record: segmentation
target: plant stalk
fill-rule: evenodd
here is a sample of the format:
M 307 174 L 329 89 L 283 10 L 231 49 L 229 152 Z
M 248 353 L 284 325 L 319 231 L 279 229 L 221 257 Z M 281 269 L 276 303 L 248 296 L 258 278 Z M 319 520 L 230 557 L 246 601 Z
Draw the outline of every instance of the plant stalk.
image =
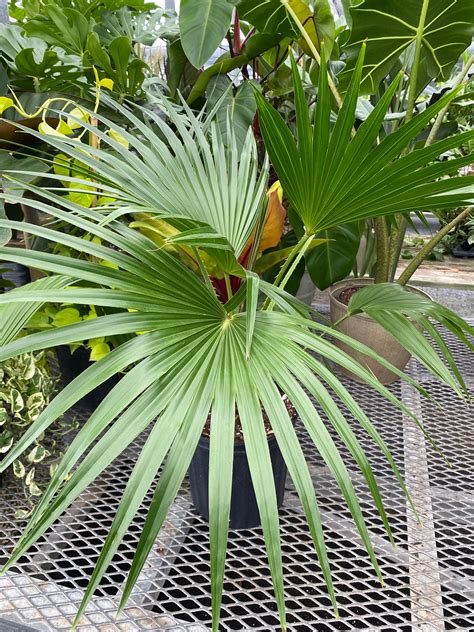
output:
M 319 66 L 321 66 L 321 57 L 300 19 L 289 3 L 289 0 L 280 0 L 281 3 L 292 18 L 309 48 Z M 340 94 L 335 85 L 330 73 L 328 71 L 328 83 L 331 91 L 340 110 L 342 106 L 342 99 Z
M 233 295 L 230 279 L 228 274 L 226 273 L 224 273 L 225 284 L 227 295 L 227 300 L 229 300 L 231 299 Z
M 213 294 L 215 291 L 204 263 L 202 258 L 197 248 L 192 246 L 192 250 L 198 264 L 203 280 L 208 288 Z
M 273 284 L 283 289 L 296 268 L 296 267 L 313 239 L 314 235 L 309 235 L 305 233 L 295 246 L 294 246 L 278 273 Z M 273 303 L 268 297 L 263 306 L 264 311 L 265 309 L 271 310 L 273 306 Z
M 469 206 L 459 213 L 451 222 L 447 224 L 432 237 L 422 248 L 419 252 L 410 262 L 400 276 L 397 282 L 402 285 L 406 285 L 413 275 L 423 262 L 431 253 L 436 246 L 447 234 L 470 214 L 474 211 L 474 206 Z
M 279 289 L 284 289 L 287 283 L 291 277 L 302 258 L 309 247 L 315 235 L 304 235 L 303 239 L 300 242 L 304 241 L 299 251 L 296 255 L 292 263 L 279 285 Z
M 409 87 L 407 107 L 407 111 L 405 119 L 405 123 L 409 122 L 413 116 L 414 108 L 417 95 L 417 88 L 418 70 L 420 61 L 422 44 L 426 18 L 430 0 L 423 0 L 415 41 L 415 49 L 413 62 L 409 80 Z
M 429 5 L 429 0 L 423 0 L 415 41 L 415 49 L 413 62 L 409 78 L 409 85 L 407 106 L 405 120 L 406 124 L 412 119 L 414 111 L 417 94 L 417 89 L 418 69 L 420 61 L 422 44 L 427 12 Z M 393 227 L 390 241 L 389 260 L 389 278 L 391 282 L 394 278 L 396 269 L 402 248 L 407 226 L 407 221 L 403 215 L 396 215 L 396 223 Z M 401 154 L 404 155 L 409 152 L 409 147 Z M 379 263 L 377 260 L 377 268 Z
M 436 119 L 426 141 L 425 146 L 431 145 L 435 140 L 442 124 L 444 118 L 450 107 L 451 103 L 448 103 L 438 114 Z M 456 88 L 463 82 L 471 67 L 474 63 L 474 53 L 468 59 L 460 72 L 455 79 L 453 83 L 452 89 Z
M 383 283 L 388 282 L 389 278 L 389 236 L 387 224 L 385 217 L 378 217 L 374 219 L 374 224 L 377 259 L 377 265 L 375 277 L 375 283 Z

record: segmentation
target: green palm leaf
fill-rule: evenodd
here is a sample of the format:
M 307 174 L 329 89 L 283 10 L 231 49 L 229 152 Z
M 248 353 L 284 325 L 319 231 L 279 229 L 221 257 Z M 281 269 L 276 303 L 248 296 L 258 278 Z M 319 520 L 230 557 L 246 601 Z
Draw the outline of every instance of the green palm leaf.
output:
M 123 137 L 135 151 L 131 152 L 100 129 L 83 121 L 78 121 L 100 139 L 102 148 L 97 149 L 68 137 L 48 137 L 48 142 L 62 153 L 91 169 L 95 178 L 115 199 L 114 205 L 118 215 L 145 211 L 169 219 L 185 220 L 209 226 L 230 244 L 236 257 L 240 255 L 255 225 L 265 192 L 268 172 L 267 163 L 259 172 L 256 146 L 251 129 L 247 134 L 242 151 L 238 151 L 234 135 L 229 133 L 225 144 L 218 129 L 213 125 L 211 139 L 204 135 L 201 124 L 188 108 L 183 115 L 163 99 L 157 104 L 169 118 L 169 124 L 157 113 L 143 109 L 147 122 L 124 107 L 114 104 L 130 128 L 137 130 L 138 134 L 132 135 L 105 116 L 97 115 L 100 122 Z M 92 184 L 79 177 L 70 177 L 71 185 Z M 35 190 L 34 185 L 22 184 L 21 189 Z M 64 180 L 63 176 L 52 175 L 53 179 Z M 31 131 L 44 141 L 44 135 Z M 173 132 L 172 125 L 176 127 L 178 133 Z
M 354 294 L 349 303 L 347 317 L 360 313 L 365 313 L 382 326 L 432 373 L 461 395 L 468 396 L 468 390 L 453 358 L 452 354 L 437 329 L 433 326 L 432 321 L 448 329 L 470 349 L 474 351 L 474 328 L 449 309 L 396 283 L 384 283 L 366 287 Z M 433 347 L 433 342 L 438 346 L 439 355 Z M 424 336 L 422 332 L 428 333 L 430 338 Z M 446 362 L 452 373 L 448 369 L 442 359 Z
M 333 605 L 335 597 L 315 492 L 296 432 L 280 399 L 282 390 L 294 405 L 315 446 L 332 473 L 344 497 L 376 572 L 380 573 L 358 499 L 345 464 L 326 425 L 333 427 L 349 450 L 362 473 L 390 538 L 382 499 L 369 462 L 335 397 L 339 398 L 387 458 L 394 473 L 406 492 L 394 459 L 368 418 L 324 362 L 331 362 L 350 371 L 409 417 L 412 413 L 367 370 L 334 344 L 329 335 L 373 357 L 397 373 L 396 369 L 361 344 L 309 318 L 310 309 L 284 291 L 242 270 L 242 285 L 225 306 L 219 302 L 213 289 L 171 254 L 120 220 L 120 214 L 146 210 L 175 223 L 196 249 L 213 243 L 220 256 L 239 256 L 259 218 L 266 181 L 266 166 L 258 173 L 254 140 L 249 136 L 240 157 L 233 142 L 225 147 L 217 131 L 205 134 L 198 118 L 162 105 L 172 124 L 152 116 L 150 124 L 117 105 L 137 133 L 132 135 L 101 116 L 101 122 L 126 136 L 132 148 L 128 150 L 99 130 L 103 148 L 96 150 L 72 139 L 50 138 L 53 147 L 93 168 L 99 189 L 102 183 L 115 192 L 115 201 L 106 208 L 85 209 L 52 191 L 22 184 L 35 195 L 35 206 L 52 217 L 101 239 L 101 245 L 43 226 L 20 224 L 23 230 L 90 255 L 91 260 L 5 247 L 0 249 L 0 257 L 37 267 L 53 275 L 46 281 L 0 295 L 0 312 L 7 328 L 0 349 L 0 360 L 23 353 L 105 335 L 140 333 L 101 358 L 58 394 L 3 460 L 0 470 L 4 470 L 47 428 L 88 392 L 118 372 L 124 375 L 78 433 L 59 466 L 6 567 L 12 566 L 41 537 L 56 519 L 113 460 L 144 432 L 149 433 L 126 488 L 79 612 L 83 612 L 145 496 L 161 469 L 120 604 L 126 603 L 183 480 L 209 415 L 211 420 L 209 492 L 213 629 L 218 630 L 228 532 L 235 411 L 240 414 L 281 623 L 286 625 L 278 511 L 263 415 L 267 414 L 298 492 Z M 280 166 L 294 159 L 295 174 L 302 179 L 288 182 L 287 194 L 308 220 L 328 224 L 327 208 L 315 213 L 307 203 L 328 191 L 323 175 L 330 161 L 343 181 L 341 142 L 350 148 L 351 138 L 353 99 L 348 101 L 343 116 L 334 128 L 338 142 L 328 133 L 329 105 L 322 98 L 314 130 L 302 119 L 298 144 L 270 110 L 262 116 L 263 130 L 279 125 L 275 149 L 282 140 L 288 139 Z M 42 303 L 59 301 L 112 307 L 113 313 L 69 326 L 13 339 L 26 314 Z M 374 118 L 357 141 L 351 161 L 369 148 Z M 444 311 L 437 320 L 462 335 L 469 333 L 453 315 Z M 0 198 L 13 202 L 21 197 L 14 184 Z M 388 169 L 398 149 L 392 145 L 383 149 Z M 322 159 L 314 147 L 320 139 L 328 150 Z M 302 162 L 301 151 L 311 152 L 312 169 Z M 301 91 L 297 93 L 299 113 L 307 114 Z M 441 366 L 430 358 L 429 368 L 441 376 Z M 263 309 L 261 297 L 268 298 L 276 309 Z M 317 168 L 319 190 L 308 180 Z M 324 410 L 327 422 L 316 412 L 312 398 Z M 2 218 L 0 228 L 18 226 Z M 328 92 L 323 77 L 319 96 Z M 424 153 L 420 167 L 429 163 Z M 419 318 L 431 315 L 424 310 Z
M 463 157 L 456 162 L 444 161 L 432 165 L 433 160 L 446 151 L 445 146 L 458 147 L 474 137 L 474 131 L 437 143 L 424 150 L 415 151 L 408 155 L 400 155 L 437 113 L 456 96 L 457 90 L 449 92 L 437 102 L 376 145 L 380 127 L 401 77 L 397 77 L 374 109 L 352 136 L 351 131 L 354 121 L 365 50 L 363 45 L 342 106 L 332 130 L 330 119 L 330 100 L 326 72 L 320 72 L 315 120 L 313 132 L 297 66 L 292 62 L 297 120 L 297 133 L 295 139 L 281 116 L 261 94 L 255 92 L 260 116 L 260 126 L 267 150 L 290 203 L 303 222 L 307 234 L 314 235 L 335 227 L 360 220 L 412 210 L 430 210 L 467 205 L 472 197 L 473 177 L 442 179 L 472 160 L 472 155 Z M 322 52 L 322 67 L 326 68 L 324 46 Z

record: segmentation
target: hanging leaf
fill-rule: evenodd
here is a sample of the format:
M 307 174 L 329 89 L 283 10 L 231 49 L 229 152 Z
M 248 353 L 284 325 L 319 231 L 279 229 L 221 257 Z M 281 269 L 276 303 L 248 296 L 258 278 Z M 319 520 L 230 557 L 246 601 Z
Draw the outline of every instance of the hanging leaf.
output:
M 8 412 L 7 412 L 6 408 L 2 407 L 0 407 L 0 426 L 4 425 L 7 421 L 9 418 Z
M 196 68 L 200 68 L 211 56 L 222 42 L 229 27 L 233 9 L 233 5 L 227 0 L 181 0 L 179 21 L 182 46 L 187 57 Z
M 33 466 L 28 472 L 26 475 L 25 482 L 25 483 L 28 487 L 32 482 L 33 484 L 35 473 L 35 469 Z
M 235 136 L 238 152 L 242 150 L 249 129 L 252 123 L 256 110 L 256 104 L 253 90 L 249 82 L 242 83 L 234 92 L 230 86 L 230 81 L 227 77 L 219 76 L 210 81 L 208 88 L 208 107 L 210 111 L 218 104 L 218 108 L 215 115 L 215 119 L 223 137 L 225 144 L 229 142 L 228 134 L 229 130 L 228 123 L 232 129 Z
M 40 496 L 42 495 L 42 491 L 41 490 L 35 482 L 33 480 L 28 487 L 28 488 L 30 495 L 35 496 Z
M 28 463 L 39 463 L 49 454 L 45 448 L 41 445 L 36 445 L 30 452 L 27 457 Z
M 402 54 L 409 55 L 417 36 L 423 0 L 414 0 L 408 3 L 395 0 L 366 0 L 360 4 L 349 9 L 352 16 L 352 33 L 343 51 L 349 56 L 347 66 L 339 76 L 341 90 L 345 91 L 357 60 L 362 43 L 367 42 L 361 87 L 362 93 L 374 93 L 381 82 L 395 66 Z M 448 79 L 453 66 L 470 43 L 473 35 L 474 15 L 474 4 L 469 0 L 430 0 L 422 33 L 419 86 L 420 91 L 431 79 Z
M 24 402 L 22 397 L 20 393 L 17 389 L 12 389 L 10 393 L 10 405 L 12 412 L 17 413 L 21 411 L 24 407 Z
M 0 434 L 0 453 L 4 453 L 8 452 L 11 447 L 13 443 L 13 436 L 11 432 L 9 431 L 5 431 L 1 433 Z

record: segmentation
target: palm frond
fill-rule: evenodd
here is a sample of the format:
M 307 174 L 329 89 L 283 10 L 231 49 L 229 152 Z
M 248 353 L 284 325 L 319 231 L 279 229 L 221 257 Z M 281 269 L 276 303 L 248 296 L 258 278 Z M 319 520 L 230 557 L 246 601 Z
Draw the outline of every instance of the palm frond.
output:
M 461 396 L 468 396 L 468 391 L 450 350 L 431 320 L 448 330 L 472 351 L 474 351 L 474 328 L 450 309 L 418 293 L 411 291 L 397 283 L 373 284 L 361 289 L 350 298 L 346 317 L 364 312 L 385 329 L 423 365 L 436 377 L 444 382 Z M 433 343 L 438 347 L 439 353 L 434 348 Z M 423 332 L 429 336 L 424 336 Z
M 103 148 L 94 149 L 72 139 L 50 138 L 52 146 L 89 167 L 96 174 L 95 186 L 105 185 L 115 199 L 104 209 L 82 207 L 51 190 L 25 185 L 35 196 L 35 206 L 48 215 L 99 238 L 103 242 L 86 241 L 49 227 L 21 223 L 24 231 L 88 254 L 91 260 L 7 247 L 0 248 L 0 257 L 36 267 L 52 275 L 47 281 L 0 295 L 0 310 L 7 333 L 1 336 L 0 359 L 96 337 L 142 332 L 112 350 L 63 389 L 40 415 L 0 464 L 2 472 L 43 432 L 82 397 L 117 372 L 124 375 L 78 433 L 59 466 L 5 568 L 14 565 L 88 485 L 144 431 L 148 436 L 131 474 L 81 607 L 83 613 L 145 496 L 162 468 L 123 593 L 122 606 L 126 603 L 183 480 L 209 415 L 211 426 L 209 487 L 213 629 L 218 630 L 228 532 L 235 411 L 240 415 L 281 622 L 285 624 L 283 577 L 278 511 L 263 415 L 267 414 L 298 492 L 333 605 L 335 598 L 316 495 L 298 437 L 280 398 L 282 390 L 294 405 L 316 449 L 337 482 L 376 572 L 380 575 L 371 540 L 349 472 L 327 426 L 332 426 L 350 451 L 367 484 L 389 538 L 391 533 L 380 491 L 362 446 L 337 402 L 337 397 L 349 409 L 355 420 L 383 452 L 403 490 L 407 493 L 392 455 L 368 417 L 320 358 L 351 371 L 400 411 L 417 421 L 407 408 L 366 369 L 334 344 L 329 335 L 376 359 L 411 383 L 415 383 L 365 346 L 308 318 L 310 309 L 284 291 L 242 270 L 242 286 L 224 306 L 212 288 L 163 248 L 118 219 L 123 212 L 151 212 L 179 224 L 185 243 L 215 248 L 224 258 L 229 252 L 235 260 L 255 228 L 266 183 L 266 167 L 258 174 L 254 140 L 249 136 L 241 156 L 237 155 L 233 141 L 226 147 L 216 130 L 205 136 L 196 118 L 163 105 L 172 125 L 152 114 L 150 124 L 121 106 L 117 106 L 136 131 L 133 135 L 102 116 L 101 122 L 125 136 L 132 148 L 128 150 L 95 127 Z M 295 174 L 302 168 L 301 150 L 311 152 L 318 188 L 307 165 L 300 181 L 288 182 L 287 194 L 308 221 L 329 222 L 327 206 L 314 215 L 307 201 L 328 192 L 325 175 L 328 163 L 345 180 L 344 172 L 338 172 L 346 154 L 339 143 L 369 148 L 376 124 L 375 118 L 363 134 L 350 139 L 353 100 L 349 100 L 332 136 L 324 126 L 329 118 L 328 103 L 321 100 L 315 131 L 301 120 L 299 144 L 278 127 L 287 143 L 285 160 L 294 158 Z M 113 308 L 113 313 L 65 327 L 13 339 L 15 323 L 42 303 L 61 301 Z M 0 197 L 12 203 L 21 199 L 14 183 Z M 443 311 L 440 322 L 465 333 L 460 323 Z M 326 146 L 324 160 L 315 151 L 315 138 Z M 262 309 L 261 296 L 269 298 L 277 309 Z M 270 128 L 273 112 L 266 112 L 262 126 Z M 0 229 L 20 226 L 0 218 Z M 299 113 L 308 114 L 299 91 Z M 327 420 L 317 413 L 313 400 L 322 408 Z M 430 367 L 440 375 L 441 368 L 433 361 Z M 320 96 L 328 92 L 321 79 Z M 353 149 L 352 162 L 362 153 Z M 83 186 L 83 175 L 74 182 Z
M 114 198 L 114 213 L 107 213 L 106 221 L 127 213 L 146 212 L 170 219 L 189 220 L 192 228 L 205 224 L 231 245 L 236 257 L 240 255 L 254 227 L 265 195 L 268 173 L 268 162 L 259 170 L 255 140 L 249 129 L 242 151 L 238 151 L 234 136 L 229 129 L 226 144 L 216 126 L 211 126 L 210 137 L 204 134 L 200 120 L 189 110 L 183 115 L 163 98 L 158 114 L 142 107 L 142 117 L 115 103 L 126 126 L 135 130 L 134 135 L 105 116 L 90 112 L 101 124 L 118 133 L 128 142 L 133 151 L 130 151 L 99 127 L 82 120 L 78 122 L 100 140 L 101 148 L 92 147 L 74 138 L 51 136 L 46 137 L 50 145 L 79 164 L 106 194 Z M 92 182 L 80 176 L 63 176 L 52 173 L 51 178 L 69 183 L 69 188 L 76 191 Z M 45 141 L 45 136 L 34 131 L 30 132 Z M 6 171 L 13 179 L 19 171 Z M 19 182 L 18 188 L 29 188 Z
M 330 117 L 330 97 L 327 82 L 327 72 L 320 71 L 317 104 L 312 126 L 297 64 L 292 60 L 297 126 L 295 139 L 281 116 L 262 95 L 256 92 L 260 126 L 267 150 L 290 203 L 303 222 L 307 234 L 315 234 L 343 224 L 374 217 L 415 210 L 433 210 L 468 205 L 472 199 L 473 176 L 443 179 L 456 173 L 459 168 L 472 162 L 472 155 L 430 164 L 449 148 L 464 146 L 466 141 L 474 138 L 474 131 L 466 132 L 406 155 L 402 153 L 426 126 L 457 94 L 458 90 L 452 90 L 409 122 L 376 144 L 382 123 L 402 75 L 394 80 L 371 113 L 352 136 L 365 49 L 362 45 L 360 55 L 341 109 L 332 128 Z M 325 54 L 322 49 L 322 69 L 326 68 Z

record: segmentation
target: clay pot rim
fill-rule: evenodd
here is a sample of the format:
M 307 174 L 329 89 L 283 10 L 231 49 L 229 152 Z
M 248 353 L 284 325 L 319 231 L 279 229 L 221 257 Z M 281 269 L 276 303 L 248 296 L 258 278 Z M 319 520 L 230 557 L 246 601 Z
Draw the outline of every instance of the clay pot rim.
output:
M 368 277 L 362 278 L 353 278 L 345 279 L 334 284 L 330 287 L 329 292 L 330 301 L 343 308 L 347 311 L 348 306 L 337 298 L 335 294 L 341 291 L 341 290 L 360 285 L 365 286 L 374 284 L 374 278 Z M 422 295 L 430 300 L 433 300 L 431 296 L 426 292 L 418 288 L 411 285 L 407 285 L 405 286 L 414 292 Z M 349 317 L 351 318 L 374 322 L 372 318 L 366 314 L 356 314 Z

